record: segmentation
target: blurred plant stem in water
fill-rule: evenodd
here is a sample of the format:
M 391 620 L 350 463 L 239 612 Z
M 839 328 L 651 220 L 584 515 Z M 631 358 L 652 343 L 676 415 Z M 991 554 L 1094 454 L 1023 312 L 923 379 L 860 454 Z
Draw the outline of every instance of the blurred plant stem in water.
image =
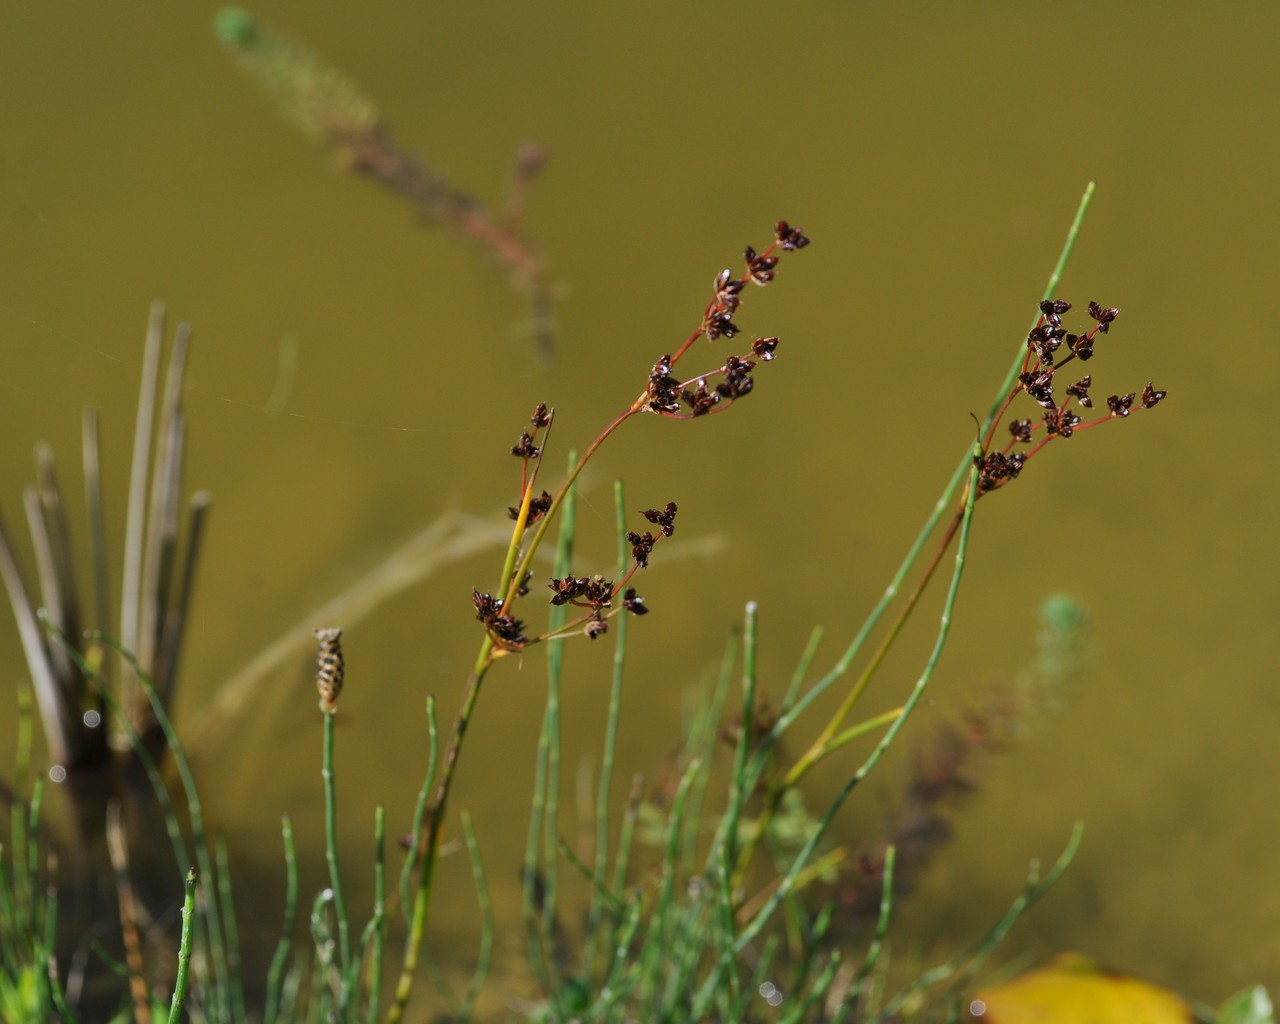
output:
M 425 223 L 447 223 L 492 251 L 510 268 L 532 304 L 533 333 L 541 353 L 549 357 L 554 349 L 548 294 L 541 262 L 515 232 L 531 185 L 545 161 L 541 148 L 531 143 L 518 149 L 511 191 L 501 217 L 493 216 L 477 198 L 398 143 L 375 105 L 354 82 L 306 46 L 263 23 L 241 8 L 226 8 L 216 17 L 216 33 L 243 69 L 276 102 L 282 115 L 305 135 L 333 152 L 343 167 L 374 180 L 412 205 Z

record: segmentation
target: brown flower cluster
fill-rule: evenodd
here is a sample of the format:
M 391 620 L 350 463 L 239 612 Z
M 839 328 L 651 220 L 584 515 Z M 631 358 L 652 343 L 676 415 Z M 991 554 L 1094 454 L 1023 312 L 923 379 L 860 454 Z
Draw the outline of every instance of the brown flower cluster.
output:
M 1054 394 L 1060 372 L 1073 361 L 1085 362 L 1094 356 L 1097 336 L 1107 334 L 1121 310 L 1090 301 L 1087 308 L 1094 325 L 1078 335 L 1063 327 L 1063 316 L 1071 310 L 1071 303 L 1061 300 L 1042 301 L 1039 320 L 1027 336 L 1027 355 L 1017 382 L 1000 409 L 996 424 L 1019 392 L 1024 392 L 1043 409 L 1038 424 L 1029 418 L 1011 420 L 1008 425 L 1010 439 L 1003 449 L 992 449 L 989 435 L 982 455 L 977 457 L 980 494 L 1000 488 L 1018 476 L 1026 462 L 1055 437 L 1066 438 L 1110 420 L 1128 417 L 1137 399 L 1139 408 L 1152 409 L 1168 394 L 1149 383 L 1142 392 L 1108 396 L 1106 413 L 1086 422 L 1079 410 L 1093 410 L 1094 404 L 1089 392 L 1093 383 L 1091 375 L 1085 375 L 1063 387 L 1061 400 Z M 1030 445 L 1028 450 L 1014 452 L 1015 445 Z
M 735 337 L 741 330 L 733 318 L 741 304 L 743 290 L 749 282 L 763 287 L 774 280 L 781 253 L 799 250 L 809 245 L 809 238 L 784 220 L 775 225 L 775 241 L 761 253 L 751 246 L 745 247 L 743 255 L 745 270 L 738 275 L 729 269 L 722 270 L 714 280 L 712 298 L 704 310 L 700 327 L 676 353 L 663 355 L 652 367 L 642 401 L 644 409 L 670 418 L 683 419 L 696 418 L 724 408 L 751 392 L 755 384 L 751 374 L 759 362 L 773 361 L 779 342 L 777 337 L 760 338 L 752 343 L 750 356 L 730 355 L 713 371 L 683 379 L 673 374 L 672 367 L 698 337 L 704 336 L 710 341 Z
M 503 588 L 497 595 L 473 590 L 472 599 L 475 612 L 496 648 L 503 652 L 521 650 L 530 644 L 578 630 L 593 639 L 607 633 L 609 617 L 624 611 L 638 616 L 650 610 L 629 583 L 635 572 L 647 566 L 657 543 L 673 534 L 677 507 L 675 501 L 641 513 L 656 530 L 627 532 L 633 563 L 622 579 L 616 582 L 599 575 L 551 578 L 551 605 L 582 609 L 578 617 L 539 636 L 526 635 L 524 622 L 513 614 L 512 606 L 529 592 L 531 560 L 578 472 L 606 438 L 628 418 L 648 411 L 676 419 L 691 419 L 721 410 L 754 391 L 753 372 L 759 364 L 775 360 L 778 337 L 757 338 L 744 355 L 727 354 L 716 369 L 684 379 L 672 369 L 701 336 L 713 341 L 741 333 L 734 320 L 747 285 L 765 286 L 775 280 L 781 256 L 808 247 L 810 238 L 784 220 L 775 224 L 773 242 L 762 251 L 745 246 L 741 273 L 725 270 L 715 277 L 713 292 L 696 329 L 674 353 L 666 354 L 653 365 L 644 392 L 593 440 L 556 494 L 536 487 L 546 441 L 555 413 L 544 403 L 538 405 L 510 451 L 521 463 L 520 500 L 507 511 L 518 525 L 511 545 Z
M 474 589 L 472 598 L 478 620 L 484 623 L 486 629 L 499 644 L 507 648 L 516 649 L 523 647 L 529 640 L 523 633 L 524 622 L 508 614 L 503 614 L 504 600 Z
M 551 606 L 570 606 L 583 609 L 583 613 L 553 633 L 532 638 L 524 633 L 524 622 L 510 614 L 503 599 L 473 588 L 472 598 L 477 620 L 481 621 L 497 646 L 510 651 L 520 650 L 534 642 L 578 630 L 593 640 L 608 632 L 608 619 L 621 610 L 637 616 L 646 615 L 650 610 L 643 599 L 629 583 L 636 570 L 647 567 L 649 556 L 658 542 L 674 533 L 678 505 L 673 501 L 660 508 L 643 509 L 640 514 L 650 523 L 658 527 L 658 532 L 627 533 L 635 563 L 619 583 L 600 575 L 552 577 L 548 584 Z M 515 596 L 527 596 L 532 571 L 523 577 Z M 613 604 L 620 594 L 620 606 Z

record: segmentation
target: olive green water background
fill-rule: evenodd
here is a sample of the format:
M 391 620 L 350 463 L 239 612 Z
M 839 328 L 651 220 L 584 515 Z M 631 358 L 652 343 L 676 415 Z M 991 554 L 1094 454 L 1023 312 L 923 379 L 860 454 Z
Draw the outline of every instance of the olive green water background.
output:
M 830 664 L 876 599 L 963 450 L 1020 342 L 1086 180 L 1099 190 L 1060 295 L 1124 308 L 1090 368 L 1098 394 L 1168 387 L 1162 408 L 1055 445 L 980 510 L 950 647 L 910 741 L 1013 675 L 1033 654 L 1034 610 L 1046 592 L 1069 589 L 1088 606 L 1094 671 L 1014 749 L 988 762 L 981 791 L 893 926 L 899 953 L 937 958 L 995 921 L 1033 858 L 1054 858 L 1078 818 L 1088 827 L 1078 861 L 1003 952 L 1077 950 L 1214 1002 L 1248 981 L 1280 983 L 1276 619 L 1275 307 L 1280 9 L 1256 2 L 1212 13 L 1201 4 L 374 4 L 274 3 L 255 10 L 341 66 L 375 98 L 399 137 L 489 201 L 501 201 L 518 143 L 538 139 L 550 153 L 525 224 L 546 255 L 556 299 L 557 359 L 540 362 L 523 328 L 528 308 L 485 254 L 445 232 L 424 230 L 400 202 L 345 174 L 281 121 L 215 42 L 212 5 L 6 5 L 0 13 L 0 506 L 16 533 L 35 440 L 52 441 L 75 494 L 81 406 L 101 406 L 113 556 L 117 562 L 145 311 L 157 296 L 196 331 L 188 386 L 189 485 L 215 497 L 178 700 L 179 729 L 194 726 L 226 677 L 446 509 L 495 517 L 515 498 L 519 468 L 507 451 L 536 401 L 557 406 L 550 470 L 636 397 L 653 362 L 695 327 L 715 274 L 785 217 L 814 237 L 736 317 L 747 336 L 781 335 L 782 347 L 746 402 L 705 422 L 632 421 L 583 477 L 580 572 L 608 571 L 613 562 L 611 479 L 624 476 L 632 509 L 679 501 L 681 558 L 658 557 L 639 582 L 654 613 L 634 624 L 619 778 L 654 769 L 674 745 L 691 689 L 705 684 L 747 599 L 761 602 L 763 686 L 779 694 L 813 624 L 828 630 L 818 665 Z M 497 549 L 431 576 L 347 627 L 348 684 L 339 721 L 339 778 L 352 902 L 365 901 L 374 803 L 403 831 L 425 762 L 425 696 L 436 693 L 449 720 L 479 639 L 468 589 L 493 586 Z M 236 850 L 244 916 L 272 928 L 279 915 L 279 815 L 292 812 L 307 858 L 305 893 L 322 885 L 318 717 L 304 633 L 292 663 L 197 762 L 210 814 Z M 541 654 L 496 666 L 472 729 L 453 805 L 473 812 L 511 951 L 531 769 L 545 680 Z M 565 698 L 567 799 L 581 760 L 599 749 L 611 648 L 573 644 Z M 434 949 L 453 965 L 467 963 L 474 906 L 463 858 L 446 861 Z M 923 664 L 937 606 L 931 603 L 866 699 L 873 713 L 898 703 Z M 851 842 L 882 822 L 906 758 L 898 757 L 839 822 Z M 23 662 L 7 612 L 0 626 L 0 723 L 10 723 Z M 281 410 L 271 406 L 285 339 L 296 339 L 297 366 Z M 0 724 L 0 764 L 12 765 L 14 727 Z

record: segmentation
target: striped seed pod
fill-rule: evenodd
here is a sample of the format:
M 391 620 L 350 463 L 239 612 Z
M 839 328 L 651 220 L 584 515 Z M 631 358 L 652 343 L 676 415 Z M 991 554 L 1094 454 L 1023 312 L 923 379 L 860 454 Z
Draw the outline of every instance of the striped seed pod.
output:
M 342 689 L 344 673 L 344 660 L 340 641 L 342 630 L 339 628 L 317 629 L 313 632 L 319 642 L 316 680 L 317 688 L 321 698 L 319 706 L 323 712 L 332 713 L 335 709 L 337 699 Z

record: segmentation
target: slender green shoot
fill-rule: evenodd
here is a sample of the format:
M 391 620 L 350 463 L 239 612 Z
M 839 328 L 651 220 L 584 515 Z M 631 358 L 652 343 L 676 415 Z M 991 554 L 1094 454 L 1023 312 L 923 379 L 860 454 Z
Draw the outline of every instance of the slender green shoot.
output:
M 544 712 L 546 772 L 542 862 L 543 866 L 542 932 L 554 952 L 554 943 L 557 930 L 556 918 L 558 902 L 558 868 L 557 843 L 559 827 L 560 762 L 561 750 L 560 723 L 560 699 L 563 680 L 565 647 L 562 643 L 547 644 L 548 686 Z M 576 487 L 567 493 L 562 513 L 553 570 L 554 576 L 564 576 L 570 572 L 576 536 Z M 553 632 L 565 624 L 568 610 L 566 606 L 552 607 L 548 620 L 548 631 Z M 570 468 L 578 458 L 576 452 L 571 449 L 567 457 Z M 553 954 L 551 961 L 553 969 L 559 958 Z
M 621 825 L 615 861 L 612 891 L 618 898 L 625 891 L 630 865 L 630 859 L 635 847 L 635 837 L 639 813 L 644 794 L 644 777 L 640 773 L 633 776 L 626 807 Z
M 353 976 L 350 983 L 352 992 L 358 992 L 358 974 L 365 955 L 369 954 L 369 968 L 367 980 L 368 998 L 367 1021 L 377 1021 L 380 1005 L 385 937 L 385 904 L 386 892 L 385 847 L 385 808 L 379 804 L 375 810 L 374 911 L 362 934 L 360 945 L 360 956 L 352 963 Z
M 559 778 L 559 700 L 564 660 L 563 644 L 555 643 L 547 647 L 548 689 L 536 758 L 529 827 L 523 869 L 524 884 L 522 903 L 530 963 L 544 991 L 555 991 L 556 873 L 556 842 Z M 567 575 L 571 563 L 576 525 L 576 490 L 570 489 L 562 506 L 562 516 L 553 575 Z M 548 622 L 549 632 L 560 628 L 567 619 L 567 608 L 552 607 Z M 576 454 L 570 452 L 570 467 L 576 460 Z
M 812 630 L 808 641 L 794 670 L 790 683 L 782 701 L 781 706 L 784 711 L 792 707 L 797 699 L 806 679 L 824 634 L 823 628 L 819 625 Z
M 298 870 L 291 818 L 286 814 L 282 819 L 282 836 L 286 873 L 286 886 L 283 922 L 280 938 L 270 964 L 267 979 L 264 1024 L 275 1024 L 281 1017 L 283 991 L 282 984 L 284 973 L 294 942 L 298 889 Z
M 227 962 L 230 977 L 241 977 L 241 963 L 238 928 L 233 895 L 229 859 L 225 837 L 219 834 L 215 839 L 215 860 L 217 872 L 218 905 L 212 912 L 221 911 L 224 918 L 224 932 L 226 936 Z M 247 1016 L 242 985 L 231 985 L 229 989 L 232 1004 L 233 1020 L 246 1020 Z
M 892 913 L 894 873 L 896 860 L 896 849 L 891 845 L 885 850 L 880 907 L 875 930 L 862 964 L 841 1007 L 841 1013 L 835 1020 L 844 1020 L 858 1008 L 866 983 L 879 963 L 884 946 Z
M 1031 863 L 1025 884 L 1004 915 L 970 950 L 951 960 L 919 975 L 914 982 L 891 1000 L 870 1020 L 870 1024 L 885 1024 L 896 1019 L 903 1007 L 921 998 L 924 993 L 934 986 L 946 982 L 954 989 L 958 989 L 971 980 L 1021 916 L 1054 886 L 1075 857 L 1083 837 L 1083 823 L 1077 822 L 1065 848 L 1046 875 L 1041 875 L 1038 860 Z
M 434 784 L 439 750 L 439 733 L 434 696 L 428 696 L 426 707 L 428 730 L 428 764 L 423 783 L 418 792 L 412 823 L 411 835 L 417 836 L 421 835 L 426 814 L 429 795 Z M 410 887 L 415 861 L 414 856 L 407 856 L 399 877 L 399 890 L 402 908 L 407 911 L 413 904 L 410 891 Z
M 313 899 L 310 917 L 310 931 L 316 951 L 317 961 L 321 965 L 324 984 L 322 989 L 325 1005 L 337 1006 L 331 1002 L 335 993 L 339 992 L 342 982 L 337 976 L 340 972 L 337 945 L 331 930 L 328 917 L 328 909 L 334 900 L 332 888 L 326 888 L 317 893 Z
M 776 742 L 810 705 L 846 673 L 869 636 L 899 592 L 906 577 L 952 501 L 962 479 L 973 477 L 972 451 L 962 459 L 885 592 L 834 667 L 793 704 L 786 708 L 756 751 L 747 780 L 753 787 L 763 775 Z M 852 737 L 842 727 L 912 614 L 944 552 L 964 520 L 963 513 L 954 519 L 921 580 L 909 597 L 890 630 L 842 702 L 838 711 L 829 718 L 820 734 L 787 773 L 781 784 L 773 786 L 756 833 L 748 843 L 740 870 L 751 860 L 756 844 L 779 807 L 783 792 L 799 783 L 808 772 Z M 1045 290 L 1045 298 L 1052 297 L 1072 251 L 1094 190 L 1094 182 L 1088 183 Z M 978 435 L 984 438 L 1007 397 L 1025 356 L 1025 345 L 1021 345 L 993 401 L 992 408 Z M 971 481 L 969 499 L 973 497 Z
M 734 671 L 741 642 L 740 632 L 735 628 L 726 644 L 710 697 L 694 714 L 687 732 L 684 757 L 701 757 L 704 764 L 711 765 L 719 737 L 720 725 L 723 719 L 733 682 Z M 710 771 L 704 771 L 696 777 L 690 796 L 691 816 L 697 821 L 712 779 Z M 692 870 L 698 837 L 697 830 L 689 829 L 686 834 L 684 861 L 687 868 Z
M 686 821 L 687 801 L 695 778 L 702 769 L 702 761 L 695 757 L 682 775 L 673 798 L 667 826 L 658 896 L 652 910 L 653 921 L 651 928 L 654 938 L 647 942 L 640 963 L 646 974 L 655 977 L 651 984 L 659 987 L 661 974 L 670 959 L 679 963 L 680 957 L 670 955 L 671 949 L 679 950 L 683 942 L 690 938 L 688 931 L 680 928 L 679 911 L 677 900 L 678 869 Z M 695 1006 L 694 1019 L 701 1019 Z
M 597 942 L 605 937 L 600 925 L 606 902 L 614 902 L 604 885 L 608 866 L 609 810 L 621 709 L 621 701 L 630 617 L 623 615 L 615 619 L 615 640 L 609 697 L 595 810 L 595 835 L 593 896 L 588 911 L 587 936 L 582 961 L 585 968 L 595 963 Z M 627 530 L 624 486 L 620 479 L 614 483 L 615 529 L 618 540 L 617 578 L 621 579 L 626 573 L 630 558 L 630 549 L 626 539 Z
M 190 867 L 185 878 L 185 892 L 182 913 L 182 923 L 177 971 L 168 1020 L 170 1024 L 179 1024 L 182 1014 L 182 1008 L 186 997 L 192 953 L 193 918 L 196 906 L 196 867 Z
M 462 814 L 463 828 L 482 920 L 482 927 L 480 947 L 472 979 L 456 1017 L 459 1024 L 469 1023 L 477 999 L 487 978 L 491 959 L 495 931 L 493 911 L 484 868 L 470 815 L 465 810 Z
M 946 511 L 951 507 L 958 488 L 971 468 L 971 452 L 966 450 L 965 456 L 960 460 L 935 504 L 933 510 L 915 539 L 884 593 L 834 667 L 808 690 L 803 697 L 777 721 L 767 744 L 762 744 L 760 756 L 764 755 L 768 749 L 813 702 L 842 677 L 859 654 L 868 637 L 898 594 L 929 538 L 933 534 Z M 1095 189 L 1095 182 L 1089 181 L 1083 194 L 1056 263 L 1048 279 L 1042 298 L 1053 298 L 1073 250 Z M 990 409 L 979 434 L 985 434 L 1017 377 L 1026 351 L 1025 344 L 1019 344 L 1014 358 L 993 399 Z M 1038 315 L 1032 319 L 1032 328 L 1038 320 Z
M 326 860 L 338 933 L 338 962 L 341 981 L 337 995 L 339 1017 L 344 1016 L 351 999 L 348 973 L 352 962 L 350 938 L 350 925 L 343 889 L 338 847 L 336 790 L 334 760 L 334 710 L 323 711 L 323 740 L 322 769 L 326 822 Z

